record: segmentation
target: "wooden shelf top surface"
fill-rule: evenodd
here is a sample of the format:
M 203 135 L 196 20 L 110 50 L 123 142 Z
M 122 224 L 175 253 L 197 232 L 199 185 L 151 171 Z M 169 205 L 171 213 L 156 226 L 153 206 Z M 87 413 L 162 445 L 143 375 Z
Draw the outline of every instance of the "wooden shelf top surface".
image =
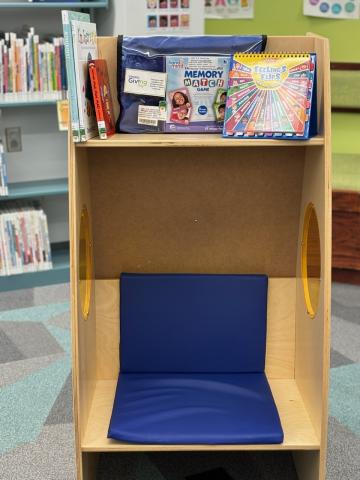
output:
M 84 143 L 75 144 L 77 148 L 122 147 L 219 147 L 226 148 L 231 147 L 272 147 L 287 146 L 319 146 L 324 145 L 325 141 L 324 137 L 318 136 L 308 140 L 245 139 L 235 138 L 224 138 L 217 134 L 116 134 L 106 140 L 102 140 L 98 137 L 91 139 Z
M 213 451 L 218 450 L 314 450 L 320 449 L 320 443 L 316 435 L 294 379 L 286 379 L 284 380 L 269 380 L 273 395 L 276 402 L 285 436 L 284 443 L 280 445 L 156 445 L 134 444 L 115 441 L 107 438 L 107 434 L 116 386 L 116 381 L 112 380 L 97 381 L 86 431 L 81 443 L 81 451 L 93 452 L 107 451 L 111 452 L 132 451 L 180 451 L 193 450 L 202 451 L 209 450 Z

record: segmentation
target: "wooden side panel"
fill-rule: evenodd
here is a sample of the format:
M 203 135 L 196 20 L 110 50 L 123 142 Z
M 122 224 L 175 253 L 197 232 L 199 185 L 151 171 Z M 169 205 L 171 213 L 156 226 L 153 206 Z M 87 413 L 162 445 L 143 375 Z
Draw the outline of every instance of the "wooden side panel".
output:
M 327 433 L 327 406 L 328 388 L 330 325 L 331 254 L 331 153 L 330 130 L 330 97 L 328 41 L 324 39 L 315 38 L 315 50 L 319 57 L 320 83 L 323 93 L 321 103 L 324 107 L 324 124 L 325 146 L 317 149 L 308 150 L 305 162 L 299 231 L 297 279 L 296 340 L 295 378 L 317 435 L 321 442 L 320 461 L 311 463 L 311 467 L 301 462 L 308 462 L 308 457 L 297 458 L 299 476 L 305 471 L 307 476 L 300 476 L 301 480 L 325 480 L 325 468 Z M 301 253 L 302 231 L 306 207 L 310 202 L 314 204 L 319 223 L 321 250 L 321 275 L 320 294 L 318 310 L 315 318 L 310 318 L 306 311 L 301 274 Z
M 88 480 L 84 473 L 80 447 L 82 437 L 85 431 L 95 387 L 96 375 L 96 358 L 94 354 L 96 347 L 96 324 L 94 294 L 92 297 L 89 316 L 86 321 L 82 316 L 81 304 L 79 296 L 79 254 L 80 218 L 82 206 L 86 204 L 91 219 L 91 207 L 86 157 L 86 150 L 75 149 L 71 141 L 69 156 L 70 224 L 70 246 L 71 292 L 72 314 L 72 359 L 74 411 L 74 417 L 78 480 Z
M 296 279 L 275 279 L 271 278 L 269 282 L 267 339 L 266 372 L 269 379 L 294 379 L 295 322 L 295 309 Z M 119 308 L 119 280 L 96 280 L 96 333 L 97 379 L 102 380 L 117 380 L 119 371 L 119 339 L 120 331 Z
M 91 453 L 84 452 L 82 453 L 83 473 L 83 480 L 96 480 L 97 478 L 97 467 L 98 463 L 99 455 L 98 453 Z
M 269 379 L 287 379 L 294 378 L 295 358 L 295 319 L 296 297 L 296 278 L 286 278 L 278 279 L 270 278 L 269 283 L 267 330 L 266 357 L 266 373 Z
M 100 380 L 114 380 L 118 378 L 119 370 L 120 369 L 119 360 L 120 324 L 119 311 L 120 313 L 120 295 L 119 280 L 96 280 L 95 290 L 96 294 L 96 311 L 97 325 L 96 323 L 97 348 L 96 352 L 97 360 L 97 378 Z
M 319 480 L 320 465 L 320 461 L 321 451 L 294 451 L 293 456 L 299 480 Z

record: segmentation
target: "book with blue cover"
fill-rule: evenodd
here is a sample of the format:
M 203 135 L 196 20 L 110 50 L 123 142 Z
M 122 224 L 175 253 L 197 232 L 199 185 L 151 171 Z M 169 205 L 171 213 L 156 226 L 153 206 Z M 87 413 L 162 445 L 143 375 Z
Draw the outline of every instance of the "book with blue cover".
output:
M 68 88 L 68 95 L 70 106 L 72 133 L 74 142 L 81 142 L 79 116 L 79 114 L 76 83 L 75 64 L 73 46 L 72 27 L 71 23 L 76 20 L 86 22 L 90 22 L 90 14 L 63 10 L 62 15 L 65 54 Z
M 275 53 L 251 54 L 238 53 L 233 56 L 230 68 L 223 135 L 226 137 L 307 139 L 316 133 L 316 78 L 315 74 L 316 56 L 312 54 L 279 54 Z

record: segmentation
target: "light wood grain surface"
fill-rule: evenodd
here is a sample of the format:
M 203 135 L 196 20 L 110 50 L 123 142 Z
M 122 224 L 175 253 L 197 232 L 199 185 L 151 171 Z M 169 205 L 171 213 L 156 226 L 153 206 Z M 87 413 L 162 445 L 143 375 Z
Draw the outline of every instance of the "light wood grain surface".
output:
M 176 148 L 191 147 L 237 148 L 246 147 L 288 147 L 290 142 L 293 147 L 302 147 L 306 146 L 310 147 L 324 145 L 324 138 L 321 136 L 317 136 L 308 140 L 294 140 L 252 139 L 242 139 L 222 138 L 220 134 L 124 134 L 120 133 L 112 136 L 106 140 L 102 140 L 97 137 L 89 140 L 85 143 L 80 143 L 76 145 L 76 149 L 91 148 L 128 147 L 137 148 L 154 147 L 167 148 L 172 147 Z
M 74 413 L 76 440 L 78 480 L 92 480 L 98 451 L 171 450 L 293 450 L 300 480 L 325 480 L 330 323 L 331 187 L 330 94 L 328 41 L 314 35 L 306 37 L 268 37 L 267 51 L 316 52 L 318 60 L 318 115 L 320 136 L 307 141 L 289 141 L 224 139 L 216 135 L 116 135 L 106 142 L 96 139 L 75 147 L 70 141 L 69 164 Z M 121 444 L 106 439 L 118 368 L 118 299 L 115 284 L 102 284 L 95 293 L 89 319 L 84 322 L 79 308 L 78 268 L 79 215 L 83 202 L 88 206 L 93 227 L 95 275 L 97 279 L 117 278 L 121 271 L 151 271 L 231 273 L 265 273 L 278 279 L 269 289 L 269 322 L 266 369 L 285 432 L 284 445 L 252 446 L 154 446 Z M 303 299 L 300 264 L 302 226 L 304 209 L 310 200 L 315 206 L 319 220 L 322 255 L 322 276 L 318 314 L 312 319 L 307 315 Z M 100 56 L 108 61 L 112 93 L 116 111 L 116 37 L 99 39 Z
M 285 436 L 284 443 L 279 445 L 218 445 L 214 446 L 200 445 L 150 445 L 125 443 L 112 440 L 107 438 L 107 434 L 116 386 L 116 381 L 98 381 L 96 388 L 87 428 L 81 444 L 82 451 L 134 451 L 176 451 L 185 450 L 189 451 L 250 450 L 289 450 L 304 449 L 315 450 L 319 449 L 320 443 L 315 433 L 294 380 L 270 380 L 270 385 L 279 413 Z

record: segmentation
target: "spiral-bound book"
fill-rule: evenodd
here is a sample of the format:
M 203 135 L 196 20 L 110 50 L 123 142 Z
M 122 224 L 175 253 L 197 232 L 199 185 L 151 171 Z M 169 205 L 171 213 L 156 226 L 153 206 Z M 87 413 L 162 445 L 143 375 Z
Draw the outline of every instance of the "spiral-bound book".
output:
M 317 129 L 316 102 L 316 56 L 312 54 L 280 54 L 274 53 L 252 54 L 236 53 L 232 59 L 229 76 L 223 135 L 227 137 L 307 139 L 315 134 Z

